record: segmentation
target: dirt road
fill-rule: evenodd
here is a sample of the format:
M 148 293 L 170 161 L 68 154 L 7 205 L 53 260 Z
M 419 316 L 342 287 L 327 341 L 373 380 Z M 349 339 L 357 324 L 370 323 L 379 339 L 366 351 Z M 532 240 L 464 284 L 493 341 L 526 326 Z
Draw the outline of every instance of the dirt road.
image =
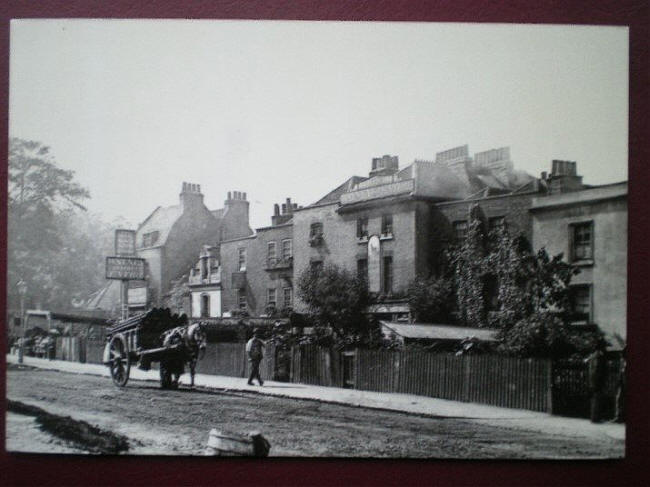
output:
M 270 456 L 285 456 L 477 458 L 602 458 L 622 457 L 624 449 L 623 440 L 606 440 L 536 433 L 451 418 L 434 418 L 262 395 L 253 393 L 180 389 L 176 391 L 162 390 L 155 383 L 131 381 L 126 388 L 119 389 L 107 378 L 9 366 L 7 373 L 7 395 L 11 399 L 36 405 L 52 413 L 67 415 L 129 437 L 131 445 L 129 453 L 142 454 L 200 455 L 204 451 L 211 428 L 232 433 L 246 433 L 253 430 L 260 430 L 271 444 Z

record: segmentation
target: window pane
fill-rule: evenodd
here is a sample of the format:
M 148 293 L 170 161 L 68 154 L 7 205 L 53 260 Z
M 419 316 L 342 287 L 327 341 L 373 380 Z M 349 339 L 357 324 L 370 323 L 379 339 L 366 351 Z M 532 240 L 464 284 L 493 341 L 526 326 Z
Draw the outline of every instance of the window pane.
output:
M 571 308 L 572 319 L 578 321 L 589 321 L 591 309 L 591 297 L 590 288 L 588 285 L 584 286 L 572 286 L 570 290 Z
M 277 263 L 277 249 L 276 242 L 268 242 L 267 247 L 268 247 L 267 254 L 267 263 L 269 267 L 274 267 Z
M 287 239 L 282 241 L 282 256 L 283 260 L 287 260 L 292 257 L 292 241 L 291 239 Z
M 245 270 L 246 266 L 246 249 L 244 248 L 240 248 L 239 251 L 239 258 L 238 256 L 239 262 L 239 269 L 240 271 Z
M 361 218 L 357 220 L 357 237 L 360 238 L 367 237 L 368 235 L 368 219 L 366 218 Z
M 283 295 L 284 307 L 288 307 L 292 306 L 292 288 L 284 288 L 283 291 Z
M 461 242 L 465 240 L 467 233 L 467 222 L 465 221 L 456 221 L 458 222 L 454 222 L 453 226 L 454 226 L 455 237 L 458 242 Z
M 572 226 L 573 227 L 573 256 L 574 260 L 587 259 L 593 258 L 593 253 L 592 222 Z
M 383 288 L 384 293 L 388 293 L 392 292 L 393 271 L 392 264 L 392 257 L 384 257 L 384 267 L 383 284 L 384 284 Z
M 380 232 L 384 235 L 392 235 L 393 231 L 393 219 L 392 215 L 383 215 L 382 220 L 382 232 Z

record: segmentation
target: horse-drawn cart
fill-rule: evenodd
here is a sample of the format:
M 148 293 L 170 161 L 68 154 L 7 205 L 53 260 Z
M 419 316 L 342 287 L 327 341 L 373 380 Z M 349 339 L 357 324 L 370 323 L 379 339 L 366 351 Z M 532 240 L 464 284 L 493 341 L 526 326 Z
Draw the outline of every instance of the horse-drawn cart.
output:
M 191 383 L 193 387 L 196 362 L 205 354 L 206 337 L 202 326 L 198 324 L 189 325 L 186 315 L 172 315 L 168 309 L 153 309 L 148 312 L 119 322 L 109 328 L 103 356 L 103 363 L 108 366 L 113 382 L 120 387 L 125 386 L 128 381 L 132 365 L 137 365 L 140 369 L 149 370 L 154 362 L 159 362 L 161 388 L 177 388 L 180 376 L 184 373 L 185 364 L 190 365 Z

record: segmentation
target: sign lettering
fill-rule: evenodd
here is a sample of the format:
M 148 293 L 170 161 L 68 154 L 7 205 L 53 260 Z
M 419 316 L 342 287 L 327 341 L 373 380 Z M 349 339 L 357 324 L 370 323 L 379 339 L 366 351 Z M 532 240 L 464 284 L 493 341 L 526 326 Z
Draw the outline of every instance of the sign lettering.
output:
M 127 257 L 106 257 L 106 278 L 109 279 L 132 280 L 144 280 L 145 276 L 145 260 L 141 258 Z
M 127 257 L 136 255 L 135 249 L 136 237 L 136 232 L 132 230 L 119 229 L 115 231 L 115 254 L 118 256 L 123 256 Z

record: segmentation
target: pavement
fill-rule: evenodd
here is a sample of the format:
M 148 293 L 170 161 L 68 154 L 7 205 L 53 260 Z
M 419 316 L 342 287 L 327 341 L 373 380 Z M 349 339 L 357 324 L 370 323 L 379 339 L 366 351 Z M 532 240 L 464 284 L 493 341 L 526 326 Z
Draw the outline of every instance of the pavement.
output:
M 625 425 L 616 423 L 592 423 L 586 419 L 557 416 L 533 411 L 505 408 L 481 404 L 456 401 L 406 394 L 377 392 L 281 382 L 264 381 L 264 386 L 249 386 L 245 378 L 197 374 L 195 378 L 195 386 L 203 388 L 236 391 L 243 391 L 281 397 L 325 402 L 359 407 L 379 409 L 429 416 L 462 419 L 493 425 L 568 436 L 580 436 L 594 438 L 625 440 Z M 33 367 L 70 373 L 96 375 L 110 378 L 108 367 L 102 365 L 24 357 L 24 364 Z M 159 382 L 159 374 L 157 370 L 143 371 L 132 366 L 130 373 L 130 379 Z M 6 355 L 7 363 L 18 364 L 17 355 Z M 181 376 L 181 384 L 189 385 L 189 373 Z M 6 393 L 10 397 L 10 386 Z

